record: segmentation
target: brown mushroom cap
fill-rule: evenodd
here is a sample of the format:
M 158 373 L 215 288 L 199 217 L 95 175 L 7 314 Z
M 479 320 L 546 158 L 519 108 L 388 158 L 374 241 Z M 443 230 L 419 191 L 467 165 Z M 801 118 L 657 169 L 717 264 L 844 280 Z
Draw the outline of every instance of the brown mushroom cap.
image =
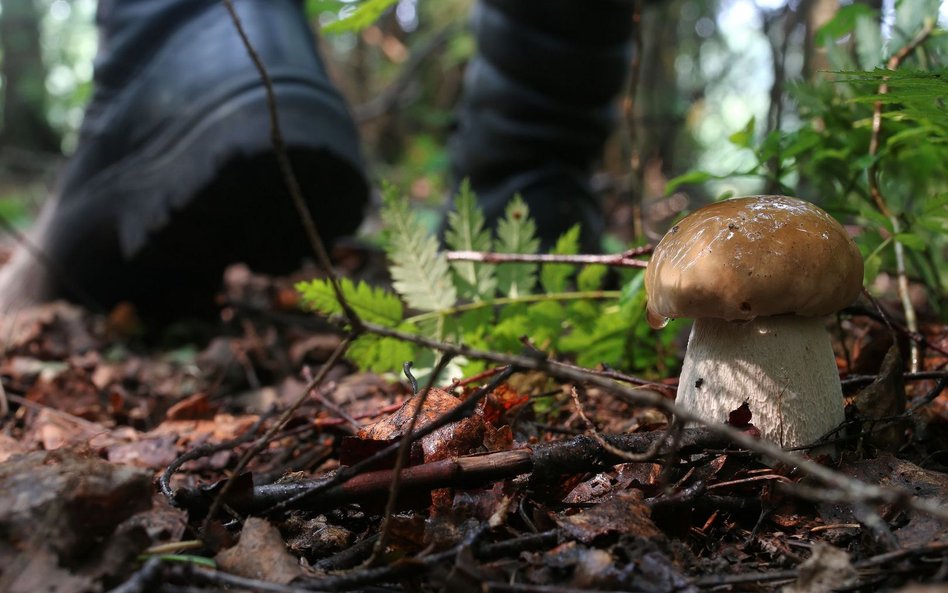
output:
M 729 199 L 700 208 L 671 229 L 656 247 L 647 268 L 645 280 L 650 321 L 655 325 L 658 319 L 681 317 L 710 317 L 728 320 L 747 320 L 762 316 L 788 314 L 818 316 L 830 314 L 854 302 L 861 290 L 863 274 L 863 260 L 853 240 L 839 223 L 824 211 L 810 203 L 786 196 L 755 196 Z

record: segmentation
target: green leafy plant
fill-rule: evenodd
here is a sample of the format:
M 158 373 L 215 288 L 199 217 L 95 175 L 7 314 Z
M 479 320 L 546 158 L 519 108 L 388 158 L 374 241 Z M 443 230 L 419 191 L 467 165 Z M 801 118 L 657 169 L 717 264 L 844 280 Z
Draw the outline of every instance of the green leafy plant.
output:
M 604 290 L 607 268 L 602 265 L 507 263 L 496 266 L 474 261 L 448 261 L 435 238 L 394 186 L 383 188 L 384 241 L 395 293 L 345 279 L 339 284 L 345 298 L 362 319 L 391 328 L 499 352 L 518 352 L 524 348 L 524 339 L 542 350 L 571 358 L 586 366 L 605 364 L 654 376 L 676 362 L 671 344 L 675 331 L 652 332 L 644 320 L 643 272 L 637 270 L 626 273 L 622 290 Z M 537 254 L 540 244 L 527 205 L 518 197 L 511 201 L 493 236 L 484 226 L 484 218 L 468 185 L 463 183 L 447 222 L 445 245 L 451 251 L 466 251 Z M 434 361 L 434 354 L 409 343 L 365 333 L 354 342 L 347 356 L 363 369 L 379 372 L 397 371 L 406 360 L 415 360 L 421 367 Z M 322 315 L 338 316 L 343 312 L 328 281 L 319 279 L 297 285 L 306 306 Z M 550 252 L 560 254 L 578 253 L 579 227 L 575 227 L 561 236 Z M 462 361 L 460 371 L 470 374 L 483 368 L 481 361 Z

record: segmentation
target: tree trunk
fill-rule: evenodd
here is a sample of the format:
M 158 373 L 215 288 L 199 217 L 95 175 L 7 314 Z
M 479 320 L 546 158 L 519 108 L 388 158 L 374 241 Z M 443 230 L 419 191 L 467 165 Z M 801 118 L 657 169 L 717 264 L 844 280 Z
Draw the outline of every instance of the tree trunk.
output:
M 59 152 L 59 139 L 48 123 L 45 116 L 47 97 L 45 84 L 46 72 L 42 59 L 40 43 L 40 15 L 34 0 L 0 0 L 0 51 L 3 59 L 0 74 L 3 78 L 2 127 L 0 131 L 0 146 L 14 146 L 24 149 L 49 152 Z

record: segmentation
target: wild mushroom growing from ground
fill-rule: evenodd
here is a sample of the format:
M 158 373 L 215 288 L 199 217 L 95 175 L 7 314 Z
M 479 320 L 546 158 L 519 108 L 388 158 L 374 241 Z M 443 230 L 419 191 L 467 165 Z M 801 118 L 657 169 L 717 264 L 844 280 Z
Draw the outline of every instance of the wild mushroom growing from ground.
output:
M 727 421 L 729 413 L 747 402 L 761 436 L 786 448 L 810 444 L 844 420 L 844 405 L 835 358 L 823 318 L 854 302 L 862 287 L 863 261 L 854 242 L 842 226 L 826 212 L 808 202 L 784 196 L 756 196 L 726 200 L 698 209 L 670 230 L 655 249 L 646 272 L 649 320 L 653 327 L 662 327 L 668 318 L 695 317 L 679 383 L 676 403 L 710 421 Z

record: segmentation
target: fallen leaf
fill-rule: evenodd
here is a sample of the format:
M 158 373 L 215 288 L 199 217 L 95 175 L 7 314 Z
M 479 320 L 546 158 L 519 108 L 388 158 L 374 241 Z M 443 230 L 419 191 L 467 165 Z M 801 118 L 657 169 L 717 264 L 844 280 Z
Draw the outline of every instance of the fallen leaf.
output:
M 876 379 L 857 394 L 855 398 L 855 404 L 860 416 L 868 420 L 866 427 L 873 430 L 867 434 L 866 440 L 875 446 L 888 451 L 894 451 L 904 444 L 907 421 L 903 420 L 876 427 L 873 420 L 895 416 L 905 411 L 906 399 L 902 360 L 897 345 L 892 345 L 886 354 Z
M 250 517 L 245 522 L 237 545 L 221 551 L 215 558 L 221 570 L 245 577 L 285 585 L 303 574 L 297 560 L 287 552 L 279 531 L 265 519 Z
M 648 538 L 660 537 L 661 533 L 652 521 L 650 510 L 637 494 L 622 494 L 609 499 L 597 505 L 574 514 L 560 514 L 555 517 L 556 523 L 565 534 L 582 542 L 589 543 L 602 536 L 616 534 L 631 534 Z
M 799 566 L 796 582 L 783 588 L 781 593 L 825 593 L 854 583 L 858 576 L 846 552 L 823 542 L 816 541 L 811 547 L 812 555 Z

